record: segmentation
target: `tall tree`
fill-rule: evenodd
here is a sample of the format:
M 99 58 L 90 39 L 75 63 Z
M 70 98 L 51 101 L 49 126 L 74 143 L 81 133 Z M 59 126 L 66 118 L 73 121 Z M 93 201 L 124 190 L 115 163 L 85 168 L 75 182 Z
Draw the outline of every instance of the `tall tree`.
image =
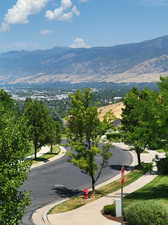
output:
M 160 90 L 159 94 L 158 99 L 157 105 L 159 109 L 158 110 L 158 122 L 160 126 L 160 129 L 158 129 L 159 136 L 165 150 L 168 151 L 168 117 L 168 77 L 162 77 L 160 78 L 161 82 L 159 83 L 158 83 Z
M 25 208 L 29 203 L 29 198 L 26 192 L 19 191 L 20 186 L 22 185 L 27 175 L 28 170 L 30 165 L 30 162 L 24 160 L 26 152 L 29 150 L 28 128 L 27 127 L 24 118 L 17 119 L 13 112 L 8 112 L 1 114 L 0 121 L 0 225 L 19 225 L 21 219 L 24 213 Z
M 158 140 L 158 133 L 157 112 L 156 105 L 157 97 L 157 93 L 154 92 L 146 89 L 142 90 L 138 90 L 134 88 L 128 92 L 123 101 L 124 101 L 125 108 L 123 109 L 122 118 L 122 125 L 123 135 L 126 142 L 134 146 L 134 149 L 137 155 L 138 160 L 138 164 L 141 165 L 141 154 L 145 149 L 147 147 L 153 142 Z
M 14 110 L 16 105 L 16 103 L 7 92 L 2 89 L 0 89 L 0 105 L 2 109 L 2 107 L 6 110 Z
M 50 117 L 48 124 L 48 129 L 49 127 L 48 134 L 48 142 L 51 146 L 51 154 L 53 150 L 53 145 L 58 144 L 60 143 L 61 139 L 61 135 L 60 124 L 59 122 L 54 120 L 51 118 Z
M 101 174 L 103 169 L 107 164 L 108 160 L 111 156 L 110 149 L 110 145 L 105 145 L 101 148 L 98 147 L 98 142 L 100 138 L 101 130 L 101 123 L 98 118 L 97 107 L 93 106 L 92 98 L 92 94 L 90 89 L 86 89 L 83 91 L 78 90 L 74 94 L 70 95 L 70 106 L 69 115 L 67 119 L 68 135 L 71 148 L 69 155 L 70 161 L 76 166 L 80 168 L 83 172 L 87 174 L 91 177 L 92 188 L 93 194 L 95 190 L 95 184 L 99 178 Z M 97 157 L 100 156 L 101 162 L 97 163 Z
M 33 142 L 35 153 L 35 160 L 37 157 L 37 150 L 44 145 L 49 143 L 49 135 L 48 133 L 50 129 L 50 123 L 51 117 L 47 106 L 43 103 L 39 101 L 35 100 L 28 99 L 25 104 L 24 109 L 24 114 L 27 119 L 28 123 L 28 124 L 30 127 L 30 137 Z

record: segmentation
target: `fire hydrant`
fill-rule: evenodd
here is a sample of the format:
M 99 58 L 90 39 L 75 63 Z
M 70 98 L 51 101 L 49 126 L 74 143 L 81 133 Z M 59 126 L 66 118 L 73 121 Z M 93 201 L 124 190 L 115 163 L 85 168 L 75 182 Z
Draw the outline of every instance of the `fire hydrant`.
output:
M 86 188 L 81 191 L 84 193 L 84 199 L 88 199 L 89 190 Z

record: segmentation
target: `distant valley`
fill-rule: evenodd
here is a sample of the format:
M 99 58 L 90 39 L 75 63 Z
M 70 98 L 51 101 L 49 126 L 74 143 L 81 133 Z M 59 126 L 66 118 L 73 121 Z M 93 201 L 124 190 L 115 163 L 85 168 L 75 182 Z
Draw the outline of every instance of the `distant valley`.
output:
M 79 49 L 59 47 L 46 50 L 26 51 L 15 51 L 3 53 L 0 54 L 0 84 L 44 84 L 49 83 L 53 84 L 59 82 L 75 83 L 90 82 L 117 82 L 115 83 L 132 82 L 142 83 L 145 82 L 154 82 L 158 81 L 160 76 L 168 76 L 168 35 L 154 39 L 138 43 L 127 44 L 111 47 L 78 48 Z

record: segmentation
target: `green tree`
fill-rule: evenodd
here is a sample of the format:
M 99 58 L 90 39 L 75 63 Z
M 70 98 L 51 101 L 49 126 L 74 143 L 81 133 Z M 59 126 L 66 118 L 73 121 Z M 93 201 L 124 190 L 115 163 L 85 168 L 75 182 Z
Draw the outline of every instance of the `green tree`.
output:
M 51 117 L 47 106 L 43 103 L 39 101 L 35 100 L 28 99 L 25 103 L 24 110 L 24 114 L 27 119 L 28 126 L 30 126 L 30 137 L 33 142 L 35 153 L 35 160 L 37 157 L 37 150 L 43 146 L 44 145 L 49 143 L 49 137 L 50 125 Z
M 86 89 L 83 91 L 77 90 L 74 94 L 70 95 L 70 106 L 69 115 L 67 119 L 68 135 L 71 148 L 69 155 L 70 160 L 73 164 L 81 169 L 81 171 L 87 174 L 91 177 L 92 188 L 93 194 L 95 190 L 95 184 L 99 178 L 101 174 L 103 169 L 107 164 L 108 160 L 111 156 L 110 149 L 110 145 L 105 145 L 101 148 L 98 147 L 98 142 L 100 139 L 100 135 L 102 131 L 101 128 L 101 123 L 98 118 L 97 107 L 93 106 L 92 98 L 92 94 L 90 89 Z M 101 162 L 97 163 L 97 157 L 100 156 Z
M 16 103 L 7 92 L 2 89 L 0 89 L 0 105 L 2 109 L 2 107 L 6 110 L 14 110 L 16 106 Z
M 159 127 L 157 121 L 157 117 L 158 117 L 156 105 L 157 97 L 157 93 L 154 92 L 146 89 L 142 90 L 137 90 L 136 88 L 132 88 L 134 89 L 130 90 L 123 100 L 125 107 L 123 110 L 122 117 L 122 129 L 124 138 L 126 142 L 134 146 L 135 147 L 133 147 L 137 155 L 138 161 L 138 165 L 141 165 L 141 154 L 145 149 L 147 147 L 158 140 L 158 129 Z
M 162 77 L 160 78 L 161 82 L 157 85 L 159 85 L 160 91 L 158 96 L 158 100 L 157 104 L 158 108 L 158 122 L 160 126 L 160 129 L 158 129 L 158 133 L 164 149 L 165 149 L 166 153 L 168 150 L 168 128 L 167 130 L 168 124 L 168 77 Z
M 8 112 L 1 114 L 0 121 L 0 225 L 19 225 L 21 219 L 24 213 L 25 207 L 29 204 L 29 200 L 28 193 L 19 191 L 19 189 L 23 183 L 26 178 L 27 174 L 30 164 L 30 162 L 24 160 L 26 152 L 29 150 L 30 145 L 29 147 L 28 131 L 24 118 L 15 119 L 16 117 L 12 112 Z
M 49 128 L 48 133 L 48 142 L 51 146 L 51 154 L 53 150 L 53 145 L 58 144 L 60 143 L 61 139 L 61 135 L 60 124 L 59 122 L 54 120 L 51 118 L 50 117 L 48 124 L 49 125 L 48 128 Z

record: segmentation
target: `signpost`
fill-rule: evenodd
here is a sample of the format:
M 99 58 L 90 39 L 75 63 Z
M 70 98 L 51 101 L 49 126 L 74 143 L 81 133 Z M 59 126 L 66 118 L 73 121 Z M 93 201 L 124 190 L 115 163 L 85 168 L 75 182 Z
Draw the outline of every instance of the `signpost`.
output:
M 125 224 L 124 223 L 124 219 L 123 204 L 123 187 L 125 180 L 124 176 L 125 170 L 124 166 L 122 166 L 121 171 L 121 177 L 120 181 L 121 187 L 121 208 L 122 216 L 121 225 Z

